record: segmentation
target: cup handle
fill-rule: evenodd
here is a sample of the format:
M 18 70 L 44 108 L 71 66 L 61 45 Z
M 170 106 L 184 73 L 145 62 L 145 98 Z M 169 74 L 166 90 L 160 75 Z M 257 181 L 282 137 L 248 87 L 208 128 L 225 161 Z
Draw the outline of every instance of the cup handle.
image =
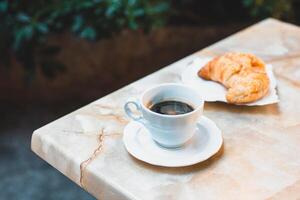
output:
M 142 113 L 142 109 L 138 99 L 134 98 L 129 98 L 125 104 L 124 106 L 124 110 L 128 117 L 136 121 L 142 121 L 140 122 L 144 121 L 143 118 Z M 137 114 L 133 114 L 135 113 L 130 109 L 130 105 L 134 105 L 139 113 L 137 116 Z

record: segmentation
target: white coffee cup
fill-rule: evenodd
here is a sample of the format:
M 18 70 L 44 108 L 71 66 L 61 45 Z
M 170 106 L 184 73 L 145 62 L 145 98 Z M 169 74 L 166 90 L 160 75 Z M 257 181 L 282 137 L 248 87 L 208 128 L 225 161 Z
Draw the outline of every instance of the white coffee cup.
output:
M 124 109 L 126 113 L 130 118 L 143 124 L 149 131 L 154 141 L 155 141 L 162 146 L 169 148 L 174 148 L 179 147 L 186 143 L 194 134 L 196 129 L 197 123 L 202 115 L 203 112 L 204 102 L 199 93 L 191 87 L 181 84 L 171 83 L 166 84 L 161 84 L 147 90 L 137 99 L 130 98 L 124 105 Z M 167 100 L 180 101 L 186 103 L 193 107 L 193 111 L 183 114 L 173 115 L 169 115 L 157 113 L 149 109 L 150 105 L 164 101 L 169 101 Z M 131 105 L 136 107 L 138 114 L 131 109 Z

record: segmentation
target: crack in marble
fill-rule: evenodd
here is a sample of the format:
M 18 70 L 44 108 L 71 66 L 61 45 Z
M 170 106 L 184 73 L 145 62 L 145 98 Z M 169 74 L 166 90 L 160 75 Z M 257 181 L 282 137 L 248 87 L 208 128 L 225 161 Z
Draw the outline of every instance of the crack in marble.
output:
M 85 184 L 86 174 L 85 176 L 87 166 L 94 160 L 97 158 L 97 157 L 102 151 L 104 143 L 104 138 L 108 136 L 119 136 L 123 134 L 115 133 L 106 133 L 105 135 L 105 127 L 102 127 L 100 131 L 99 132 L 95 131 L 71 131 L 63 130 L 63 132 L 71 132 L 77 134 L 90 135 L 94 134 L 98 136 L 98 143 L 97 147 L 89 157 L 80 164 L 80 179 L 79 181 L 82 188 L 87 189 Z M 93 106 L 92 104 L 92 109 L 93 113 L 84 113 L 86 114 L 81 113 L 81 115 L 86 115 L 88 116 L 99 120 L 105 118 L 105 119 L 112 118 L 119 123 L 123 125 L 127 123 L 129 121 L 125 119 L 125 118 L 121 113 L 122 110 L 114 107 L 112 106 L 106 105 L 94 104 Z
M 98 141 L 99 143 L 97 147 L 93 152 L 91 156 L 87 159 L 83 161 L 80 165 L 80 184 L 82 188 L 86 189 L 84 182 L 85 178 L 85 171 L 87 167 L 101 152 L 103 148 L 104 140 L 104 138 L 110 136 L 108 137 L 115 136 L 120 136 L 122 135 L 118 133 L 114 133 L 106 134 L 104 132 L 105 128 L 102 128 L 99 134 L 98 135 Z M 80 133 L 82 134 L 83 132 L 85 136 L 86 133 L 82 131 L 72 131 L 62 130 L 65 132 L 70 132 L 78 134 Z M 90 133 L 92 133 L 91 131 Z
M 94 160 L 101 151 L 103 146 L 104 136 L 104 128 L 102 128 L 98 137 L 98 139 L 99 143 L 97 148 L 95 149 L 91 156 L 80 164 L 80 184 L 82 188 L 86 189 L 84 183 L 84 179 L 85 175 L 84 177 L 85 170 L 88 165 L 89 164 Z

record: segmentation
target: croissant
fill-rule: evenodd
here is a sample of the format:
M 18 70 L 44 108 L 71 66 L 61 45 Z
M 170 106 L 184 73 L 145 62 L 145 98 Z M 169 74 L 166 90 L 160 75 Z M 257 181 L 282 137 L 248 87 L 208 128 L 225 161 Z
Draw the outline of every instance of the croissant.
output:
M 218 82 L 222 84 L 228 89 L 227 91 L 226 98 L 229 103 L 238 104 L 243 104 L 253 102 L 264 97 L 268 93 L 269 87 L 269 80 L 265 69 L 265 65 L 263 61 L 252 54 L 246 53 L 227 53 L 223 55 L 218 57 L 217 57 L 210 61 L 203 67 L 199 71 L 197 75 L 207 80 L 212 80 Z

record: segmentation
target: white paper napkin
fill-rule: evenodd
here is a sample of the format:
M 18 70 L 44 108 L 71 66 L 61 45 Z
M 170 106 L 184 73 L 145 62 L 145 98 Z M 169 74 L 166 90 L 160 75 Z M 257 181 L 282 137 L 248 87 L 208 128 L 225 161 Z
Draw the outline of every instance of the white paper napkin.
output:
M 203 96 L 204 100 L 210 102 L 217 102 L 215 101 L 227 102 L 225 97 L 227 90 L 224 86 L 219 83 L 212 81 L 208 81 L 201 78 L 197 75 L 198 71 L 209 61 L 213 58 L 196 58 L 193 62 L 188 65 L 181 75 L 181 79 L 183 83 L 188 85 L 194 88 L 199 91 Z M 270 85 L 269 92 L 266 96 L 261 99 L 254 102 L 242 105 L 253 106 L 260 106 L 279 102 L 279 100 L 276 89 L 276 79 L 273 73 L 271 64 L 267 64 L 266 69 L 268 76 L 270 80 Z

